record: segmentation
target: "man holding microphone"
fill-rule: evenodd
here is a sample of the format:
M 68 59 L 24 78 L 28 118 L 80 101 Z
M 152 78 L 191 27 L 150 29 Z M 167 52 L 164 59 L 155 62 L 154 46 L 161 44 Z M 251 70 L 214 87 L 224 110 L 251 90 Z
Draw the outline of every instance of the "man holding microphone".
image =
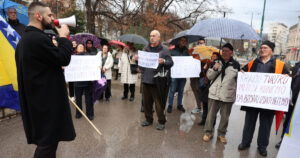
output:
M 74 140 L 76 136 L 71 116 L 65 80 L 62 68 L 62 66 L 67 66 L 70 62 L 72 50 L 72 44 L 67 38 L 70 32 L 67 26 L 62 24 L 60 28 L 56 28 L 60 38 L 57 38 L 58 46 L 54 46 L 51 39 L 43 32 L 46 29 L 52 29 L 53 19 L 54 21 L 53 14 L 48 6 L 40 2 L 34 2 L 29 5 L 28 11 L 30 22 L 16 48 L 16 60 L 19 92 L 20 102 L 23 122 L 28 144 L 36 144 L 37 146 L 35 151 L 34 158 L 55 158 L 58 144 L 59 141 L 69 141 Z

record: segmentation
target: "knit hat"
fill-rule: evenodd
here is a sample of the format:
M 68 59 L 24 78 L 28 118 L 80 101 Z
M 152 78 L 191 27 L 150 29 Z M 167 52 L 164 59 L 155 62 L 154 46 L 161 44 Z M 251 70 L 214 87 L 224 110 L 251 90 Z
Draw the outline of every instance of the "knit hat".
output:
M 276 44 L 270 41 L 267 40 L 263 42 L 262 45 L 266 45 L 272 49 L 272 51 L 274 51 L 275 45 Z
M 221 47 L 224 48 L 224 47 L 228 48 L 232 51 L 233 51 L 233 47 L 230 43 L 227 43 Z

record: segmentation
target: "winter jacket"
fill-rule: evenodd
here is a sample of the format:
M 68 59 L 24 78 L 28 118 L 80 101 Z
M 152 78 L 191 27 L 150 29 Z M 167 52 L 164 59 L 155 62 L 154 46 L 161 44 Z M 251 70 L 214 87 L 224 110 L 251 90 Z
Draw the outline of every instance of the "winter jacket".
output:
M 165 63 L 163 64 L 159 64 L 158 68 L 157 69 L 153 69 L 149 68 L 139 67 L 141 71 L 142 75 L 142 83 L 151 84 L 155 84 L 154 79 L 154 75 L 156 75 L 163 67 L 164 69 L 164 71 L 168 71 L 168 75 L 167 73 L 168 78 L 170 78 L 170 70 L 173 65 L 173 61 L 170 55 L 168 48 L 164 47 L 163 45 L 159 44 L 159 45 L 155 47 L 151 47 L 150 45 L 146 46 L 143 50 L 147 52 L 155 53 L 159 53 L 159 58 L 161 58 L 165 59 Z
M 106 60 L 102 68 L 102 69 L 105 68 L 106 70 L 107 71 L 103 74 L 105 75 L 107 80 L 111 80 L 112 79 L 112 75 L 113 59 L 112 55 L 109 51 L 108 54 L 108 55 Z M 100 60 L 102 60 L 102 52 L 100 55 Z
M 211 68 L 208 69 L 207 73 L 207 77 L 211 82 L 212 84 L 209 89 L 209 98 L 212 99 L 224 102 L 233 102 L 235 101 L 237 82 L 237 78 L 238 72 L 240 69 L 240 64 L 232 58 L 227 63 L 221 59 L 222 60 L 217 60 L 213 63 L 211 64 Z M 217 62 L 221 63 L 221 64 L 220 68 L 216 71 L 212 68 Z
M 121 83 L 126 84 L 135 84 L 137 82 L 138 76 L 137 74 L 133 74 L 131 73 L 130 64 L 136 64 L 136 62 L 132 60 L 134 53 L 128 53 L 132 55 L 128 55 L 127 53 L 123 52 L 119 61 L 118 68 L 119 66 L 119 73 L 121 73 Z

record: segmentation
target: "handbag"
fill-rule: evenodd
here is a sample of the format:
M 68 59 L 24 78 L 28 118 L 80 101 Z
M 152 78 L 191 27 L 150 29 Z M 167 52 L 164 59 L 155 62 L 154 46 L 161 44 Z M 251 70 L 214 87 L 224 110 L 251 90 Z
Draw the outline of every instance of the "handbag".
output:
M 132 74 L 137 74 L 138 72 L 138 64 L 130 64 L 130 60 L 128 55 L 127 55 L 130 66 L 131 75 Z

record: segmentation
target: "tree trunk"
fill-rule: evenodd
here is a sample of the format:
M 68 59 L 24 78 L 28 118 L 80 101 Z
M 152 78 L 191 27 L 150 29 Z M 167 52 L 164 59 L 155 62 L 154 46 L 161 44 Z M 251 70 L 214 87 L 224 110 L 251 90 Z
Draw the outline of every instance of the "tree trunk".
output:
M 90 33 L 95 34 L 95 14 L 93 10 L 92 9 L 92 4 L 91 0 L 86 0 L 85 7 L 86 7 L 87 23 L 87 31 Z

